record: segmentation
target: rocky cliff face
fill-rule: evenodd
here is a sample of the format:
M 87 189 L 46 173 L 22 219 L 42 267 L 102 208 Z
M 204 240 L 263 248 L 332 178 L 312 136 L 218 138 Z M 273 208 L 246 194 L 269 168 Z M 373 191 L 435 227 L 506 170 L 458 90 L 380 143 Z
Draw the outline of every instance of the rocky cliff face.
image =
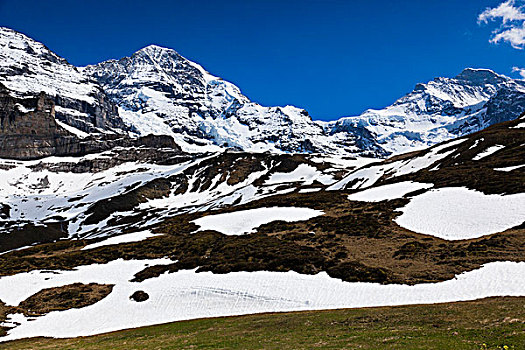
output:
M 32 159 L 50 156 L 56 156 L 73 155 L 78 156 L 107 150 L 117 147 L 136 147 L 143 146 L 153 148 L 168 148 L 177 153 L 181 153 L 180 147 L 177 146 L 171 137 L 164 135 L 151 135 L 139 138 L 132 138 L 126 135 L 108 134 L 96 135 L 84 138 L 80 138 L 68 131 L 55 120 L 55 103 L 43 91 L 35 98 L 21 98 L 13 97 L 9 90 L 0 84 L 0 158 L 25 159 Z M 140 159 L 139 152 L 134 152 L 135 158 Z M 126 159 L 130 160 L 130 154 Z
M 11 91 L 17 97 L 31 97 L 43 92 L 56 103 L 55 114 L 56 118 L 86 132 L 106 132 L 113 129 L 126 129 L 125 125 L 119 117 L 117 109 L 97 83 L 93 82 L 76 67 L 70 64 L 64 59 L 58 56 L 42 44 L 22 34 L 8 28 L 0 27 L 0 82 Z
M 27 159 L 56 154 L 57 148 L 61 148 L 76 138 L 63 129 L 59 127 L 55 119 L 54 103 L 42 92 L 35 98 L 28 98 L 24 99 L 12 97 L 6 88 L 0 85 L 0 156 L 6 158 L 12 158 Z

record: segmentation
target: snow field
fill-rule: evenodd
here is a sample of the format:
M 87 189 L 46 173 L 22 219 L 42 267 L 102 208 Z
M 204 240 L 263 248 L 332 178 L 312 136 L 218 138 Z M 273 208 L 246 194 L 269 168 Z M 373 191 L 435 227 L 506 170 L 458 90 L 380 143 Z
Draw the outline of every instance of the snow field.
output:
M 486 264 L 480 269 L 458 275 L 453 279 L 444 282 L 414 285 L 384 285 L 373 283 L 351 283 L 331 278 L 325 272 L 314 275 L 304 275 L 293 272 L 237 272 L 225 274 L 214 274 L 210 272 L 197 273 L 193 270 L 185 270 L 163 275 L 138 283 L 129 281 L 135 273 L 149 265 L 171 263 L 167 258 L 154 260 L 132 261 L 117 260 L 106 264 L 82 266 L 72 271 L 34 271 L 0 279 L 0 299 L 11 305 L 16 305 L 41 289 L 60 286 L 77 282 L 115 284 L 113 291 L 104 299 L 90 306 L 62 311 L 55 311 L 31 320 L 20 314 L 11 314 L 5 325 L 15 326 L 0 341 L 39 336 L 46 336 L 58 338 L 84 336 L 130 328 L 188 319 L 270 312 L 413 304 L 471 300 L 493 296 L 525 296 L 525 262 L 497 262 Z M 138 290 L 142 290 L 149 294 L 149 300 L 140 303 L 130 300 L 129 295 Z
M 503 231 L 519 225 L 525 222 L 525 194 L 501 195 L 487 195 L 480 192 L 464 188 L 442 188 L 432 190 L 414 197 L 405 207 L 398 209 L 403 213 L 395 220 L 398 225 L 415 232 L 430 235 L 449 240 L 471 239 Z

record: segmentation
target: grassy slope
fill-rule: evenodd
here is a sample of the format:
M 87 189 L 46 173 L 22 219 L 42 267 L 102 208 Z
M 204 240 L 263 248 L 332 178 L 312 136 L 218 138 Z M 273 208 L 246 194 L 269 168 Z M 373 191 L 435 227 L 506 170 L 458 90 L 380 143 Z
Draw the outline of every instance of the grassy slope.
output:
M 183 348 L 202 349 L 232 348 L 296 349 L 328 348 L 397 349 L 503 349 L 504 345 L 511 349 L 523 349 L 525 345 L 525 298 L 490 298 L 471 302 L 425 305 L 283 313 L 194 320 L 147 327 L 110 333 L 91 337 L 70 339 L 31 339 L 2 344 L 11 349 L 179 349 Z

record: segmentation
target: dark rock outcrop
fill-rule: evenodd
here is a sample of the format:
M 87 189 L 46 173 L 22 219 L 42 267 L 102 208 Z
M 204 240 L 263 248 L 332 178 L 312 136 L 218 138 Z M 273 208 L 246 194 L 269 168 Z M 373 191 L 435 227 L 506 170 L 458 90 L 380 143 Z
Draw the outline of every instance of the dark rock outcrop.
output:
M 25 159 L 37 158 L 44 156 L 56 154 L 59 148 L 67 148 L 67 145 L 75 141 L 76 137 L 58 126 L 55 119 L 54 102 L 48 98 L 44 93 L 40 93 L 38 97 L 23 99 L 12 97 L 9 92 L 5 87 L 0 85 L 0 157 L 6 158 Z
M 130 299 L 135 301 L 138 302 L 143 302 L 149 299 L 149 295 L 145 292 L 140 290 L 133 293 L 130 297 Z
M 112 103 L 103 91 L 100 89 L 90 95 L 95 101 L 92 105 L 84 101 L 68 98 L 57 94 L 54 99 L 55 104 L 68 110 L 77 111 L 85 115 L 84 117 L 80 118 L 70 112 L 66 112 L 62 109 L 55 111 L 57 119 L 88 133 L 97 132 L 110 129 L 125 130 L 129 129 L 118 115 L 118 109 L 116 105 Z
M 85 138 L 80 138 L 61 127 L 55 120 L 55 105 L 53 100 L 48 97 L 42 92 L 37 97 L 27 98 L 14 97 L 5 86 L 0 84 L 0 157 L 12 159 L 35 159 L 50 156 L 64 156 L 68 155 L 79 156 L 108 150 L 117 147 L 133 147 L 168 148 L 181 154 L 181 149 L 170 136 L 162 135 L 150 135 L 139 138 L 133 138 L 120 134 L 93 134 Z M 134 154 L 128 154 L 128 159 Z
M 119 116 L 117 106 L 111 102 L 102 88 L 88 76 L 83 73 L 82 68 L 76 67 L 67 62 L 67 60 L 55 54 L 44 45 L 20 33 L 8 28 L 0 27 L 0 81 L 10 90 L 16 92 L 17 97 L 33 97 L 43 90 L 56 105 L 55 113 L 56 119 L 89 133 L 113 130 L 129 130 Z

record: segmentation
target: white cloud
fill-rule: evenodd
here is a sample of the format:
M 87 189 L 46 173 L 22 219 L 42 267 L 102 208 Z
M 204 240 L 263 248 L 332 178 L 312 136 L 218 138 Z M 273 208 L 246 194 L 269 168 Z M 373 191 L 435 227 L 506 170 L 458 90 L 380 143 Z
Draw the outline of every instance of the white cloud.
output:
M 524 80 L 525 78 L 525 68 L 513 67 L 512 70 L 512 72 L 517 72 Z
M 488 8 L 482 13 L 478 16 L 478 21 L 486 23 L 490 20 L 502 19 L 503 24 L 513 21 L 521 21 L 525 20 L 525 14 L 523 11 L 523 6 L 519 6 L 517 7 L 514 0 L 509 0 L 501 4 L 495 8 Z
M 516 0 L 509 0 L 502 3 L 498 6 L 494 8 L 488 8 L 478 16 L 478 23 L 487 23 L 490 21 L 502 21 L 501 26 L 497 29 L 493 31 L 490 41 L 492 43 L 507 42 L 513 47 L 517 49 L 521 49 L 525 48 L 525 6 L 517 4 Z
M 523 49 L 525 46 L 525 23 L 520 24 L 522 25 L 503 29 L 505 30 L 495 31 L 493 36 L 490 40 L 491 43 L 497 43 L 501 41 L 507 42 L 511 44 L 511 46 L 517 49 Z

